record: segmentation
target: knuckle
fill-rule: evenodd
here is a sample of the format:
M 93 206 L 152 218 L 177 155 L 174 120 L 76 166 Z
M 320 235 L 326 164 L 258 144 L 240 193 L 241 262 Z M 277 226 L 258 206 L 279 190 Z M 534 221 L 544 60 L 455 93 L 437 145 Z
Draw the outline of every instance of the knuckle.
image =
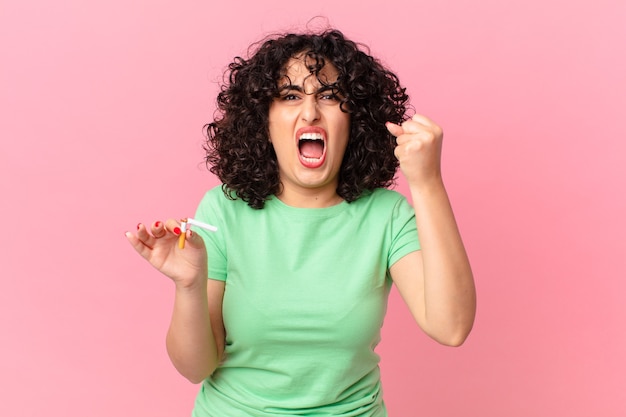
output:
M 419 140 L 415 140 L 408 144 L 407 145 L 407 152 L 412 153 L 417 153 L 421 151 L 423 147 L 423 143 Z
M 437 136 L 436 132 L 430 131 L 426 131 L 422 136 L 422 141 L 426 144 L 430 145 L 434 143 L 436 140 Z

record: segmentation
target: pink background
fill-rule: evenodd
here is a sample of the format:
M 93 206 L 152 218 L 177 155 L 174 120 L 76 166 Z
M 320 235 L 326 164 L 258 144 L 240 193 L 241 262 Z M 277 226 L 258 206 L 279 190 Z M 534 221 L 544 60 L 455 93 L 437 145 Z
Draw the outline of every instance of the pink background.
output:
M 445 348 L 424 337 L 394 291 L 380 349 L 386 397 L 391 416 L 626 416 L 626 259 L 624 242 L 626 202 L 626 1 L 590 0 L 374 1 L 367 8 L 362 1 L 185 2 L 108 0 L 99 2 L 67 1 L 0 0 L 0 206 L 4 232 L 0 248 L 2 284 L 0 292 L 0 416 L 188 416 L 197 389 L 177 374 L 166 357 L 164 339 L 173 300 L 173 285 L 142 261 L 127 244 L 123 233 L 143 221 L 191 215 L 204 191 L 217 182 L 202 166 L 202 126 L 212 115 L 217 84 L 226 65 L 250 43 L 275 30 L 302 27 L 312 16 L 323 15 L 349 36 L 364 43 L 396 71 L 412 95 L 415 108 L 440 123 L 446 132 L 444 155 L 445 178 L 474 268 L 479 295 L 479 308 L 474 332 L 462 348 Z

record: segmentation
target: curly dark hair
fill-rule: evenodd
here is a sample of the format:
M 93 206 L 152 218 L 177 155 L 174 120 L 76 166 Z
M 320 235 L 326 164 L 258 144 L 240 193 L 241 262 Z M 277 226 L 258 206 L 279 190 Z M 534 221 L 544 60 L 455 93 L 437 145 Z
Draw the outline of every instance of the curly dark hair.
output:
M 394 155 L 395 139 L 386 129 L 385 122 L 401 123 L 405 118 L 409 98 L 396 75 L 387 69 L 377 60 L 362 50 L 367 48 L 348 39 L 338 30 L 327 30 L 318 34 L 286 34 L 272 37 L 251 46 L 251 58 L 236 57 L 226 71 L 223 84 L 217 98 L 217 108 L 214 121 L 206 125 L 205 161 L 210 171 L 222 181 L 224 193 L 231 199 L 241 198 L 250 206 L 257 209 L 263 208 L 265 201 L 281 190 L 277 158 L 268 135 L 268 116 L 270 104 L 279 96 L 278 82 L 284 75 L 285 66 L 290 59 L 303 53 L 307 55 L 310 73 L 317 76 L 327 60 L 335 66 L 339 74 L 332 86 L 342 97 L 341 110 L 350 114 L 351 120 L 350 136 L 339 174 L 337 194 L 348 202 L 353 202 L 365 192 L 381 187 L 388 187 L 394 183 L 398 162 Z

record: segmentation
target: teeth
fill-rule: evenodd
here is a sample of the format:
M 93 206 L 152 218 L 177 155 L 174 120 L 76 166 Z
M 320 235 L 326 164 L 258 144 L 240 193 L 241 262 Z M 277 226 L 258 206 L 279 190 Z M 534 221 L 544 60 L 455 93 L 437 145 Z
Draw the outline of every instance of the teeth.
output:
M 300 137 L 299 139 L 302 140 L 323 140 L 323 138 L 322 134 L 318 133 L 303 133 Z

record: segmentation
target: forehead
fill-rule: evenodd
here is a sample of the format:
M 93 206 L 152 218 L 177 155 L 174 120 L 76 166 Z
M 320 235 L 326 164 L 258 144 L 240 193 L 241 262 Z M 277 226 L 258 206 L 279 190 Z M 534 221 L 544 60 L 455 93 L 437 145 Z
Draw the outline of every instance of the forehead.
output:
M 317 73 L 314 71 L 316 64 L 316 59 L 309 56 L 303 53 L 289 59 L 285 65 L 282 72 L 282 76 L 278 82 L 279 86 L 286 85 L 296 85 L 304 87 L 311 87 L 316 88 L 323 84 L 332 84 L 338 79 L 338 71 L 334 65 L 326 60 L 323 67 L 321 67 Z

